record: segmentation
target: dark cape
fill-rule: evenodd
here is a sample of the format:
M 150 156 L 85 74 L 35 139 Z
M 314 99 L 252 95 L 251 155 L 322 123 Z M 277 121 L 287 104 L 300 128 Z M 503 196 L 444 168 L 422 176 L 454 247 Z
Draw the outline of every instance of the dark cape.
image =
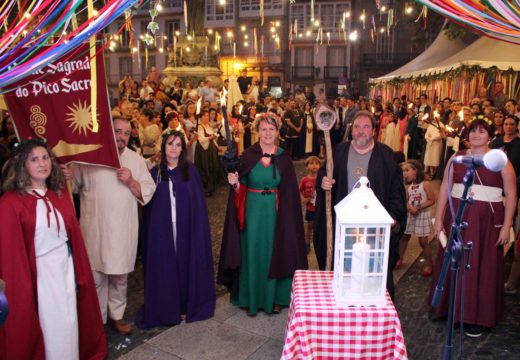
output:
M 390 251 L 388 265 L 387 288 L 392 298 L 394 289 L 392 271 L 398 258 L 398 245 L 406 227 L 407 214 L 406 205 L 406 198 L 402 170 L 394 160 L 394 152 L 386 145 L 375 142 L 369 162 L 367 176 L 370 182 L 370 187 L 378 199 L 393 219 L 397 221 L 397 225 L 393 228 L 390 238 Z M 320 269 L 325 269 L 327 248 L 327 237 L 325 191 L 321 189 L 322 178 L 326 175 L 326 164 L 324 164 L 319 171 L 316 183 L 317 197 L 314 224 L 314 247 Z M 332 190 L 332 207 L 339 203 L 348 193 L 349 186 L 346 165 L 348 161 L 348 153 L 350 149 L 350 142 L 343 142 L 335 147 L 333 153 L 334 170 L 333 177 L 336 181 Z M 333 224 L 335 227 L 335 217 L 334 208 L 332 208 Z
M 289 153 L 283 152 L 271 159 L 279 171 L 281 179 L 278 191 L 279 199 L 274 245 L 269 274 L 269 278 L 276 279 L 292 276 L 296 270 L 308 268 L 306 252 L 302 212 L 296 174 Z M 240 247 L 240 233 L 237 209 L 235 205 L 235 191 L 231 188 L 229 192 L 220 256 L 217 282 L 226 286 L 231 294 L 238 294 L 238 275 L 241 262 Z M 262 157 L 263 153 L 258 142 L 242 153 L 239 175 L 241 179 L 246 176 Z
M 144 304 L 136 316 L 136 324 L 141 328 L 176 325 L 181 322 L 181 314 L 186 314 L 186 322 L 193 322 L 211 318 L 214 314 L 216 300 L 211 242 L 208 214 L 202 183 L 196 168 L 189 164 L 189 180 L 183 182 L 181 169 L 177 168 L 167 172 L 173 176 L 176 196 L 176 225 L 177 231 L 176 250 L 174 246 L 169 183 L 169 178 L 162 177 L 158 184 L 152 200 L 144 207 L 142 224 L 143 232 Z M 156 167 L 151 170 L 151 174 L 157 184 L 159 169 Z
M 9 191 L 0 198 L 0 215 L 2 222 L 0 229 L 0 276 L 6 283 L 6 296 L 9 302 L 9 313 L 4 326 L 0 327 L 0 359 L 11 360 L 28 359 L 45 360 L 44 342 L 38 314 L 37 273 L 34 241 L 36 221 L 36 212 L 37 198 L 31 195 L 24 195 Z M 77 219 L 68 195 L 64 192 L 59 195 L 49 189 L 46 195 L 55 208 L 61 213 L 65 224 L 74 265 L 77 296 L 77 307 L 79 338 L 79 349 L 80 359 L 104 359 L 107 355 L 107 344 L 96 291 L 90 265 Z

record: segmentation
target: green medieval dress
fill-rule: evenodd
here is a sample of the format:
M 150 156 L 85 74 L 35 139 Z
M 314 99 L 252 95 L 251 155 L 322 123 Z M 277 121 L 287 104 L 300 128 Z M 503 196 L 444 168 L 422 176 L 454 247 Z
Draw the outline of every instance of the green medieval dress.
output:
M 238 294 L 231 298 L 232 303 L 242 308 L 247 308 L 250 314 L 256 314 L 258 309 L 262 309 L 267 313 L 271 313 L 275 304 L 289 306 L 292 281 L 292 277 L 277 279 L 269 279 L 269 272 L 273 247 L 277 217 L 277 190 L 280 183 L 280 175 L 277 169 L 275 178 L 273 178 L 273 161 L 267 167 L 260 160 L 245 177 L 241 179 L 241 184 L 248 188 L 245 206 L 245 220 L 244 229 L 240 233 L 240 249 L 242 261 L 239 273 L 239 279 Z M 278 148 L 277 156 L 284 150 Z

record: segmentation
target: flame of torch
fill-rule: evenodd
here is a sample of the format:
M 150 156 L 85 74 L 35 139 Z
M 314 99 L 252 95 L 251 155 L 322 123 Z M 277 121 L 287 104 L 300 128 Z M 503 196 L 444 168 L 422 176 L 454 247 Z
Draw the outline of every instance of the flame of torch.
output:
M 221 99 L 221 106 L 226 106 L 226 102 L 227 92 L 225 88 L 223 86 L 222 90 Z
M 202 101 L 202 99 L 200 96 L 197 102 L 196 110 L 196 114 L 199 115 L 200 113 Z

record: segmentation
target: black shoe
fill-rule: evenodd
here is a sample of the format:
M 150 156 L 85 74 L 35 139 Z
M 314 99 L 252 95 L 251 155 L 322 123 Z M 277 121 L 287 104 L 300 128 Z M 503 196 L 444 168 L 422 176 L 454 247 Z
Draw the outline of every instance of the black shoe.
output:
M 483 326 L 479 325 L 467 325 L 465 328 L 465 335 L 469 337 L 476 338 L 481 337 L 484 331 L 485 330 Z

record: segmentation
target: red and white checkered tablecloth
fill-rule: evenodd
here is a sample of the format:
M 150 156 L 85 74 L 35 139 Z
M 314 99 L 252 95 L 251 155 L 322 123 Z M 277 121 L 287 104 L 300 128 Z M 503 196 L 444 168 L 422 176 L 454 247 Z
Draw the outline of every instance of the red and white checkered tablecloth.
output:
M 388 304 L 384 307 L 352 307 L 340 308 L 336 306 L 332 288 L 333 272 L 311 271 L 296 271 L 293 282 L 291 302 L 282 356 L 281 360 L 312 359 L 407 359 L 407 353 L 399 319 L 393 303 L 387 293 Z

